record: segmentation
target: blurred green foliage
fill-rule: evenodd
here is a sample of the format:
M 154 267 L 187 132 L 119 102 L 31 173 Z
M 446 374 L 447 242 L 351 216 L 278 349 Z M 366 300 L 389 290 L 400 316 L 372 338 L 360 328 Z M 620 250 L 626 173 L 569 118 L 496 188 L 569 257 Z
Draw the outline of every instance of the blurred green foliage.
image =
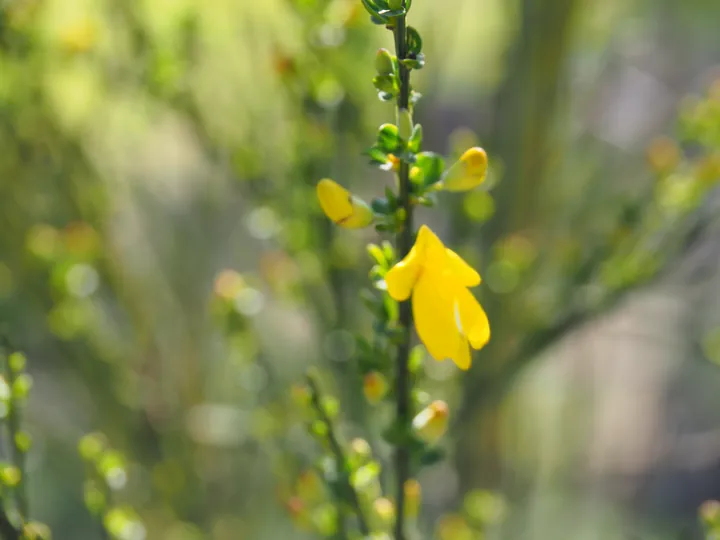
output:
M 371 83 L 378 38 L 358 0 L 289 0 L 192 2 L 187 0 L 0 0 L 0 325 L 26 355 L 34 382 L 18 447 L 33 440 L 27 456 L 29 517 L 50 524 L 55 539 L 96 539 L 104 528 L 117 538 L 164 540 L 315 537 L 308 531 L 331 532 L 335 517 L 312 479 L 317 451 L 291 387 L 310 363 L 318 366 L 344 414 L 339 428 L 350 442 L 363 433 L 380 462 L 389 458 L 377 429 L 386 410 L 366 410 L 356 370 L 347 366 L 368 351 L 347 332 L 369 326 L 355 294 L 372 267 L 363 256 L 364 235 L 339 237 L 317 207 L 313 187 L 318 178 L 333 177 L 362 195 L 377 192 L 382 180 L 361 155 L 384 117 Z M 418 528 L 445 540 L 473 538 L 505 514 L 505 506 L 483 490 L 500 486 L 502 399 L 518 374 L 541 351 L 676 263 L 712 216 L 705 208 L 719 177 L 720 97 L 705 69 L 720 55 L 715 36 L 720 7 L 712 1 L 498 0 L 415 1 L 413 25 L 423 29 L 424 51 L 434 65 L 419 76 L 418 88 L 427 98 L 419 110 L 426 147 L 455 156 L 479 140 L 491 156 L 491 175 L 484 189 L 461 197 L 437 223 L 455 248 L 482 269 L 493 330 L 492 344 L 475 358 L 475 369 L 462 381 L 444 364 L 426 362 L 428 392 L 449 402 L 455 429 L 446 450 L 452 457 L 425 480 Z M 718 363 L 717 328 L 710 324 L 702 343 L 705 356 Z M 660 107 L 643 110 L 635 96 L 669 95 Z M 103 454 L 92 453 L 92 438 L 79 441 L 87 432 L 102 432 Z M 27 378 L 0 393 L 25 395 Z M 369 468 L 354 482 L 375 482 Z M 674 111 L 680 109 L 681 129 L 673 129 Z M 533 481 L 519 469 L 517 484 Z M 2 476 L 13 484 L 14 464 Z M 699 97 L 678 104 L 688 91 Z

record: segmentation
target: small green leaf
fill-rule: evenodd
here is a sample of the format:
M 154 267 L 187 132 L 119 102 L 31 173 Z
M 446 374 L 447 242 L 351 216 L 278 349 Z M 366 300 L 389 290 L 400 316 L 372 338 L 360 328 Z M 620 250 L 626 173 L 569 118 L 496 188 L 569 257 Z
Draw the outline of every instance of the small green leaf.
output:
M 369 487 L 373 481 L 374 481 L 379 477 L 380 469 L 380 465 L 376 462 L 371 462 L 366 465 L 360 467 L 351 475 L 350 480 L 352 486 L 357 490 L 361 491 Z
M 390 264 L 394 263 L 395 259 L 395 252 L 394 248 L 392 244 L 386 240 L 382 242 L 382 247 L 384 255 L 386 259 Z
M 406 9 L 400 9 L 392 10 L 388 9 L 386 10 L 382 10 L 377 14 L 381 17 L 387 19 L 391 18 L 400 17 L 406 14 Z
M 386 274 L 386 269 L 385 269 L 379 265 L 374 265 L 369 272 L 369 278 L 372 283 L 378 281 L 383 280 Z
M 414 57 L 421 54 L 423 44 L 422 39 L 418 31 L 412 26 L 408 26 L 406 31 L 407 37 L 407 48 L 408 54 Z
M 390 210 L 394 212 L 394 211 L 398 206 L 398 202 L 397 197 L 390 187 L 385 187 L 385 193 L 389 206 Z
M 418 372 L 422 366 L 425 358 L 426 351 L 424 345 L 416 345 L 411 351 L 409 357 L 408 364 L 408 368 L 410 372 L 414 374 Z
M 320 438 L 324 438 L 328 432 L 327 426 L 323 421 L 317 420 L 312 422 L 310 429 L 312 434 Z
M 392 153 L 397 150 L 401 143 L 398 126 L 387 123 L 380 126 L 377 136 L 377 144 L 375 146 L 386 153 Z
M 378 75 L 373 78 L 373 84 L 378 91 L 384 94 L 387 94 L 391 96 L 396 96 L 399 91 L 399 86 L 397 78 L 395 75 Z
M 8 487 L 16 487 L 22 480 L 20 471 L 17 467 L 10 465 L 5 464 L 0 467 L 0 482 L 4 485 Z
M 423 466 L 429 466 L 437 463 L 441 461 L 445 458 L 445 452 L 440 448 L 432 448 L 427 450 L 421 455 L 420 461 Z
M 27 453 L 31 447 L 32 443 L 31 437 L 28 433 L 23 431 L 20 431 L 15 434 L 15 444 L 18 450 L 23 453 Z
M 374 146 L 365 151 L 365 155 L 371 158 L 370 159 L 372 164 L 384 166 L 388 162 L 387 155 L 384 151 L 376 146 Z
M 392 212 L 390 205 L 386 199 L 382 198 L 376 198 L 371 201 L 371 207 L 374 212 L 378 214 L 386 216 L 391 214 Z
M 416 124 L 414 127 L 411 135 L 408 142 L 408 150 L 413 153 L 418 153 L 421 148 L 423 137 L 423 130 L 421 124 Z
M 322 400 L 322 407 L 326 415 L 331 419 L 336 418 L 339 412 L 339 408 L 340 408 L 338 400 L 331 396 L 325 396 Z
M 15 352 L 10 354 L 8 358 L 8 364 L 10 368 L 13 372 L 18 373 L 24 370 L 26 365 L 26 358 L 24 354 L 20 352 Z
M 367 245 L 367 251 L 370 256 L 376 263 L 382 267 L 387 267 L 387 260 L 381 247 L 375 244 L 371 243 Z
M 102 454 L 106 445 L 104 435 L 99 433 L 92 433 L 84 436 L 79 440 L 78 449 L 79 453 L 83 460 L 93 462 L 97 460 Z
M 434 184 L 440 180 L 444 171 L 445 165 L 445 161 L 443 157 L 438 154 L 431 152 L 423 152 L 417 155 L 417 160 L 415 164 L 422 172 L 424 185 L 429 186 Z
M 407 58 L 402 60 L 402 64 L 409 69 L 414 69 L 418 70 L 423 68 L 425 65 L 425 57 L 422 53 L 415 56 Z
M 386 319 L 391 322 L 397 321 L 399 317 L 399 307 L 398 302 L 386 294 L 383 298 L 384 298 L 384 304 Z
M 19 401 L 27 399 L 28 396 L 33 383 L 32 378 L 29 374 L 23 373 L 15 380 L 13 384 L 12 391 L 13 399 Z
M 371 16 L 376 17 L 377 17 L 377 15 L 381 9 L 373 0 L 362 0 L 362 3 L 365 8 Z

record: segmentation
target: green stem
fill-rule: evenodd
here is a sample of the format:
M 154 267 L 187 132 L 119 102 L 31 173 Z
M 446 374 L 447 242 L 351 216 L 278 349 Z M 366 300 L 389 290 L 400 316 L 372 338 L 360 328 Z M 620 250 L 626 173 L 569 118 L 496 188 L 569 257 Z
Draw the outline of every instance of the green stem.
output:
M 410 375 L 408 367 L 412 321 L 411 305 L 409 300 L 399 304 L 399 322 L 404 332 L 404 337 L 397 350 L 396 379 L 395 395 L 396 399 L 396 418 L 398 426 L 409 427 L 411 420 L 410 397 Z M 413 209 L 410 200 L 409 164 L 403 160 L 400 164 L 398 173 L 400 206 L 405 212 L 405 221 L 396 241 L 398 258 L 402 259 L 411 251 L 413 239 Z M 406 441 L 397 445 L 395 452 L 396 485 L 396 507 L 395 540 L 405 540 L 404 521 L 404 501 L 405 497 L 404 486 L 410 475 L 410 456 Z M 406 19 L 404 15 L 395 20 L 394 33 L 396 54 L 399 61 L 407 58 Z M 400 61 L 399 63 L 400 92 L 397 101 L 398 109 L 409 109 L 410 91 L 410 72 Z
M 311 402 L 320 419 L 326 425 L 328 442 L 338 464 L 338 468 L 345 474 L 348 461 L 335 433 L 333 424 L 322 405 L 321 399 L 321 395 L 318 383 L 312 375 L 308 374 L 306 378 L 311 395 Z M 360 532 L 365 536 L 370 535 L 369 527 L 357 494 L 354 488 L 350 483 L 349 478 L 344 477 L 346 484 L 345 489 L 348 496 L 348 501 L 353 508 L 357 516 Z M 340 507 L 337 512 L 341 512 Z

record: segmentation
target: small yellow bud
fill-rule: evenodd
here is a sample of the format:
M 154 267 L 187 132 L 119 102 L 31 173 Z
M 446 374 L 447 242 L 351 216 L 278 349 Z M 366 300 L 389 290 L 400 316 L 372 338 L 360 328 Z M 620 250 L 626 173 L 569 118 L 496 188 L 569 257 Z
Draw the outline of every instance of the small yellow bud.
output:
M 699 511 L 701 519 L 706 526 L 714 528 L 720 525 L 720 502 L 713 500 L 708 500 L 701 505 Z
M 413 123 L 412 116 L 409 110 L 404 108 L 398 110 L 398 123 L 399 135 L 402 140 L 406 142 L 410 139 L 413 131 Z
M 388 526 L 394 522 L 395 516 L 395 506 L 390 500 L 384 497 L 382 497 L 375 500 L 373 504 L 373 508 L 375 515 L 383 526 Z
M 680 159 L 680 150 L 676 142 L 667 137 L 658 137 L 651 142 L 647 150 L 647 159 L 651 168 L 656 172 L 661 173 L 667 173 L 676 167 Z
M 370 225 L 373 220 L 373 213 L 369 206 L 363 201 L 335 182 L 329 179 L 322 179 L 317 186 L 317 195 L 321 206 L 325 214 L 334 222 L 338 225 L 347 228 L 361 228 Z
M 303 502 L 317 502 L 322 498 L 323 492 L 323 482 L 315 471 L 311 470 L 306 470 L 299 475 L 296 484 L 296 489 L 297 495 Z
M 363 389 L 365 396 L 369 403 L 376 404 L 387 394 L 388 386 L 386 379 L 381 373 L 374 371 L 365 375 L 363 382 Z
M 407 516 L 412 518 L 416 517 L 419 513 L 421 502 L 421 487 L 419 482 L 414 479 L 409 479 L 404 483 L 405 503 L 405 512 Z
M 351 441 L 350 446 L 352 453 L 363 460 L 368 460 L 371 456 L 372 452 L 371 448 L 369 444 L 365 439 L 360 438 L 356 438 Z
M 488 165 L 488 160 L 486 152 L 481 147 L 475 147 L 466 151 L 457 162 L 449 168 L 441 184 L 441 189 L 454 192 L 471 190 L 483 183 L 486 177 Z
M 434 401 L 419 413 L 415 417 L 412 422 L 413 429 L 417 436 L 428 444 L 435 444 L 444 434 L 448 428 L 449 410 L 448 405 L 443 400 Z
M 394 72 L 394 67 L 393 58 L 391 54 L 387 49 L 382 48 L 377 51 L 376 57 L 375 64 L 376 71 L 378 75 L 392 75 Z

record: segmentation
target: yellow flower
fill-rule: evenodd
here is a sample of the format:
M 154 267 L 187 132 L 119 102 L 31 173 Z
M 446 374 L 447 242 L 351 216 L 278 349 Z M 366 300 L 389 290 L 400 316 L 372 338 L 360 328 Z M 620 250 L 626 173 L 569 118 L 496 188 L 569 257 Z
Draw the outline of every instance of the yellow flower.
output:
M 480 350 L 490 339 L 489 321 L 483 309 L 468 288 L 479 285 L 481 281 L 479 274 L 454 252 L 444 246 L 439 239 L 426 225 L 420 227 L 415 244 L 408 255 L 388 272 L 385 280 L 388 292 L 396 301 L 406 301 L 412 294 L 412 310 L 418 335 L 432 357 L 437 360 L 451 359 L 460 369 L 467 370 L 471 362 L 470 347 Z
M 439 188 L 449 191 L 465 191 L 473 189 L 483 183 L 486 177 L 488 165 L 488 160 L 486 152 L 481 147 L 473 147 L 466 151 L 457 162 L 449 168 Z
M 322 179 L 317 186 L 317 195 L 321 206 L 325 214 L 334 222 L 338 225 L 347 228 L 362 228 L 373 222 L 373 213 L 366 203 L 352 194 L 337 183 L 329 179 Z
M 388 385 L 384 376 L 378 372 L 374 371 L 365 375 L 363 381 L 363 389 L 365 396 L 369 403 L 377 405 L 387 393 L 388 389 Z
M 429 405 L 414 417 L 412 424 L 413 429 L 417 436 L 427 443 L 432 444 L 436 443 L 445 433 L 448 427 L 449 411 L 448 405 L 444 401 L 436 400 Z

